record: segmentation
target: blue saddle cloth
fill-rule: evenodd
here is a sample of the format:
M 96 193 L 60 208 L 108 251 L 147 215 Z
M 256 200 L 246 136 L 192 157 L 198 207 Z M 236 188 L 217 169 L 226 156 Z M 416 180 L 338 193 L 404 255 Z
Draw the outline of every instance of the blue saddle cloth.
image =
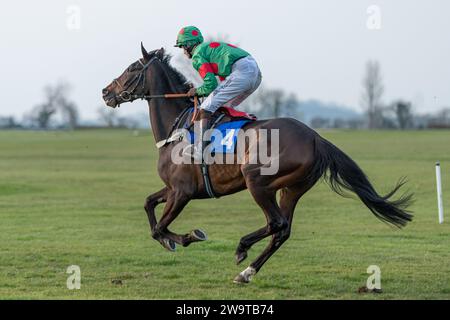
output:
M 237 138 L 239 131 L 244 125 L 252 121 L 244 119 L 245 120 L 239 120 L 228 122 L 222 123 L 215 127 L 212 133 L 211 138 L 211 153 L 234 153 L 236 148 Z M 194 143 L 195 139 L 193 129 L 190 132 L 191 143 Z

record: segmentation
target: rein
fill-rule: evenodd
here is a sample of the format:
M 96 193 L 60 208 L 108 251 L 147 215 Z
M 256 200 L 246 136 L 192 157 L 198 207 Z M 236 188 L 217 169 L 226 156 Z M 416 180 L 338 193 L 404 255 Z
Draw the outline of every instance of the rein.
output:
M 186 114 L 189 109 L 189 107 L 183 110 L 177 117 L 174 122 L 166 138 L 162 140 L 157 142 L 156 145 L 158 149 L 173 141 L 177 140 L 178 137 L 173 137 L 172 134 L 185 114 Z M 194 111 L 191 120 L 192 124 L 194 122 L 197 116 L 198 112 L 198 97 L 194 95 Z M 163 98 L 172 98 L 187 97 L 187 94 L 168 94 L 164 95 L 157 96 L 158 98 L 162 97 Z
M 162 98 L 166 99 L 177 98 L 186 98 L 190 96 L 186 93 L 174 93 L 154 95 L 138 94 L 133 93 L 140 85 L 143 93 L 145 91 L 146 77 L 146 72 L 149 67 L 151 63 L 158 59 L 157 57 L 153 57 L 144 65 L 140 59 L 138 60 L 142 67 L 142 68 L 138 74 L 137 73 L 125 88 L 116 78 L 114 82 L 122 91 L 118 96 L 125 102 L 130 102 L 139 99 L 144 100 L 142 99 L 148 100 L 156 98 Z M 168 143 L 172 141 L 170 138 L 176 126 L 188 109 L 187 107 L 175 120 L 170 131 L 168 135 L 164 140 L 157 142 L 156 146 L 160 148 Z M 191 122 L 194 122 L 198 114 L 198 97 L 194 95 L 194 110 Z M 130 91 L 130 87 L 134 84 L 133 88 Z
M 156 56 L 152 58 L 145 64 L 140 59 L 137 61 L 141 64 L 142 68 L 139 73 L 134 76 L 131 81 L 125 81 L 125 88 L 116 78 L 112 81 L 119 87 L 121 91 L 118 95 L 124 102 L 131 102 L 137 99 L 146 100 L 157 98 L 162 98 L 166 99 L 175 98 L 186 98 L 191 97 L 186 93 L 174 93 L 154 95 L 146 95 L 145 92 L 147 70 L 153 61 L 159 60 Z M 156 143 L 156 147 L 159 149 L 173 141 L 179 140 L 180 136 L 175 134 L 173 134 L 183 117 L 190 108 L 184 108 L 182 112 L 176 118 L 166 138 Z M 217 198 L 212 187 L 206 163 L 203 160 L 201 166 L 201 171 L 207 194 L 212 198 Z M 198 110 L 198 97 L 194 94 L 194 111 L 191 120 L 192 124 L 195 121 L 199 113 Z M 141 87 L 143 94 L 135 94 L 137 87 Z
M 131 80 L 129 84 L 125 87 L 115 78 L 113 82 L 123 91 L 117 95 L 125 102 L 129 102 L 138 99 L 144 100 L 142 99 L 148 100 L 156 98 L 162 98 L 166 99 L 175 98 L 185 98 L 190 97 L 185 93 L 174 93 L 154 95 L 138 94 L 134 94 L 134 91 L 141 85 L 143 93 L 145 91 L 146 75 L 146 71 L 153 61 L 158 60 L 158 57 L 153 57 L 144 65 L 140 59 L 138 61 L 143 67 L 137 75 Z M 192 120 L 193 122 L 197 114 L 198 97 L 194 95 L 194 115 Z M 129 88 L 135 83 L 134 87 L 130 91 Z

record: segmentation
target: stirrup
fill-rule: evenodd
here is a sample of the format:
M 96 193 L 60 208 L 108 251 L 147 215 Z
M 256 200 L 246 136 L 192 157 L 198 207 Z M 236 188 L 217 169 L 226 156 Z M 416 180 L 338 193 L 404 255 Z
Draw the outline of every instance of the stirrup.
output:
M 201 162 L 202 160 L 202 153 L 198 151 L 198 149 L 196 145 L 194 144 L 189 144 L 191 145 L 187 145 L 183 150 L 183 154 L 192 158 L 197 161 Z

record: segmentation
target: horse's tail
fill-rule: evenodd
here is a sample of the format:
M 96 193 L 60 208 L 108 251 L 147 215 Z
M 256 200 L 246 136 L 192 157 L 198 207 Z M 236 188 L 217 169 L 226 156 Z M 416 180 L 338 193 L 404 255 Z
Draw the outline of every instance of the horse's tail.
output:
M 330 142 L 317 135 L 315 139 L 315 162 L 309 176 L 312 182 L 315 182 L 323 176 L 333 190 L 341 196 L 347 196 L 343 189 L 354 192 L 376 217 L 383 221 L 401 228 L 411 221 L 413 216 L 405 210 L 411 204 L 413 193 L 405 194 L 397 200 L 391 200 L 392 196 L 406 183 L 405 179 L 401 179 L 397 184 L 393 190 L 384 196 L 380 196 L 373 187 L 365 174 L 352 159 Z

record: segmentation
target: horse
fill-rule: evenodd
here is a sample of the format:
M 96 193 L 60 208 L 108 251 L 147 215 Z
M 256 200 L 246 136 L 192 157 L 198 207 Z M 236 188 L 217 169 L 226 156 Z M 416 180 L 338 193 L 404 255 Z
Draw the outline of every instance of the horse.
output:
M 342 196 L 346 196 L 348 191 L 353 192 L 378 219 L 400 229 L 414 218 L 408 208 L 412 199 L 413 193 L 403 194 L 396 200 L 391 199 L 405 183 L 406 179 L 400 179 L 392 190 L 387 195 L 381 196 L 374 188 L 366 175 L 352 159 L 337 147 L 303 123 L 291 118 L 276 118 L 249 122 L 241 130 L 260 129 L 279 129 L 279 169 L 276 174 L 262 175 L 260 170 L 263 165 L 248 162 L 232 164 L 210 164 L 209 169 L 210 180 L 217 196 L 225 196 L 247 189 L 266 217 L 266 225 L 240 239 L 234 256 L 238 265 L 246 259 L 248 250 L 257 242 L 271 235 L 271 240 L 261 254 L 233 279 L 235 283 L 248 283 L 264 264 L 282 245 L 290 236 L 294 212 L 299 199 L 322 178 L 330 185 L 331 189 Z M 189 89 L 190 85 L 182 74 L 170 65 L 170 55 L 166 54 L 163 48 L 148 52 L 141 43 L 142 58 L 134 62 L 118 77 L 102 90 L 103 98 L 107 106 L 114 108 L 121 104 L 139 99 L 147 99 L 152 133 L 156 142 L 163 142 L 159 149 L 158 172 L 166 187 L 146 197 L 144 208 L 150 225 L 151 236 L 165 248 L 173 252 L 178 244 L 185 247 L 194 242 L 208 240 L 205 231 L 195 229 L 186 234 L 177 234 L 167 228 L 176 219 L 191 199 L 205 199 L 209 197 L 200 166 L 195 164 L 176 164 L 171 161 L 171 152 L 178 142 L 167 140 L 178 117 L 192 103 L 190 98 L 168 99 L 160 98 L 167 93 L 186 93 Z M 159 222 L 155 216 L 155 208 L 161 203 L 166 203 Z M 280 192 L 279 202 L 277 202 L 276 192 Z

